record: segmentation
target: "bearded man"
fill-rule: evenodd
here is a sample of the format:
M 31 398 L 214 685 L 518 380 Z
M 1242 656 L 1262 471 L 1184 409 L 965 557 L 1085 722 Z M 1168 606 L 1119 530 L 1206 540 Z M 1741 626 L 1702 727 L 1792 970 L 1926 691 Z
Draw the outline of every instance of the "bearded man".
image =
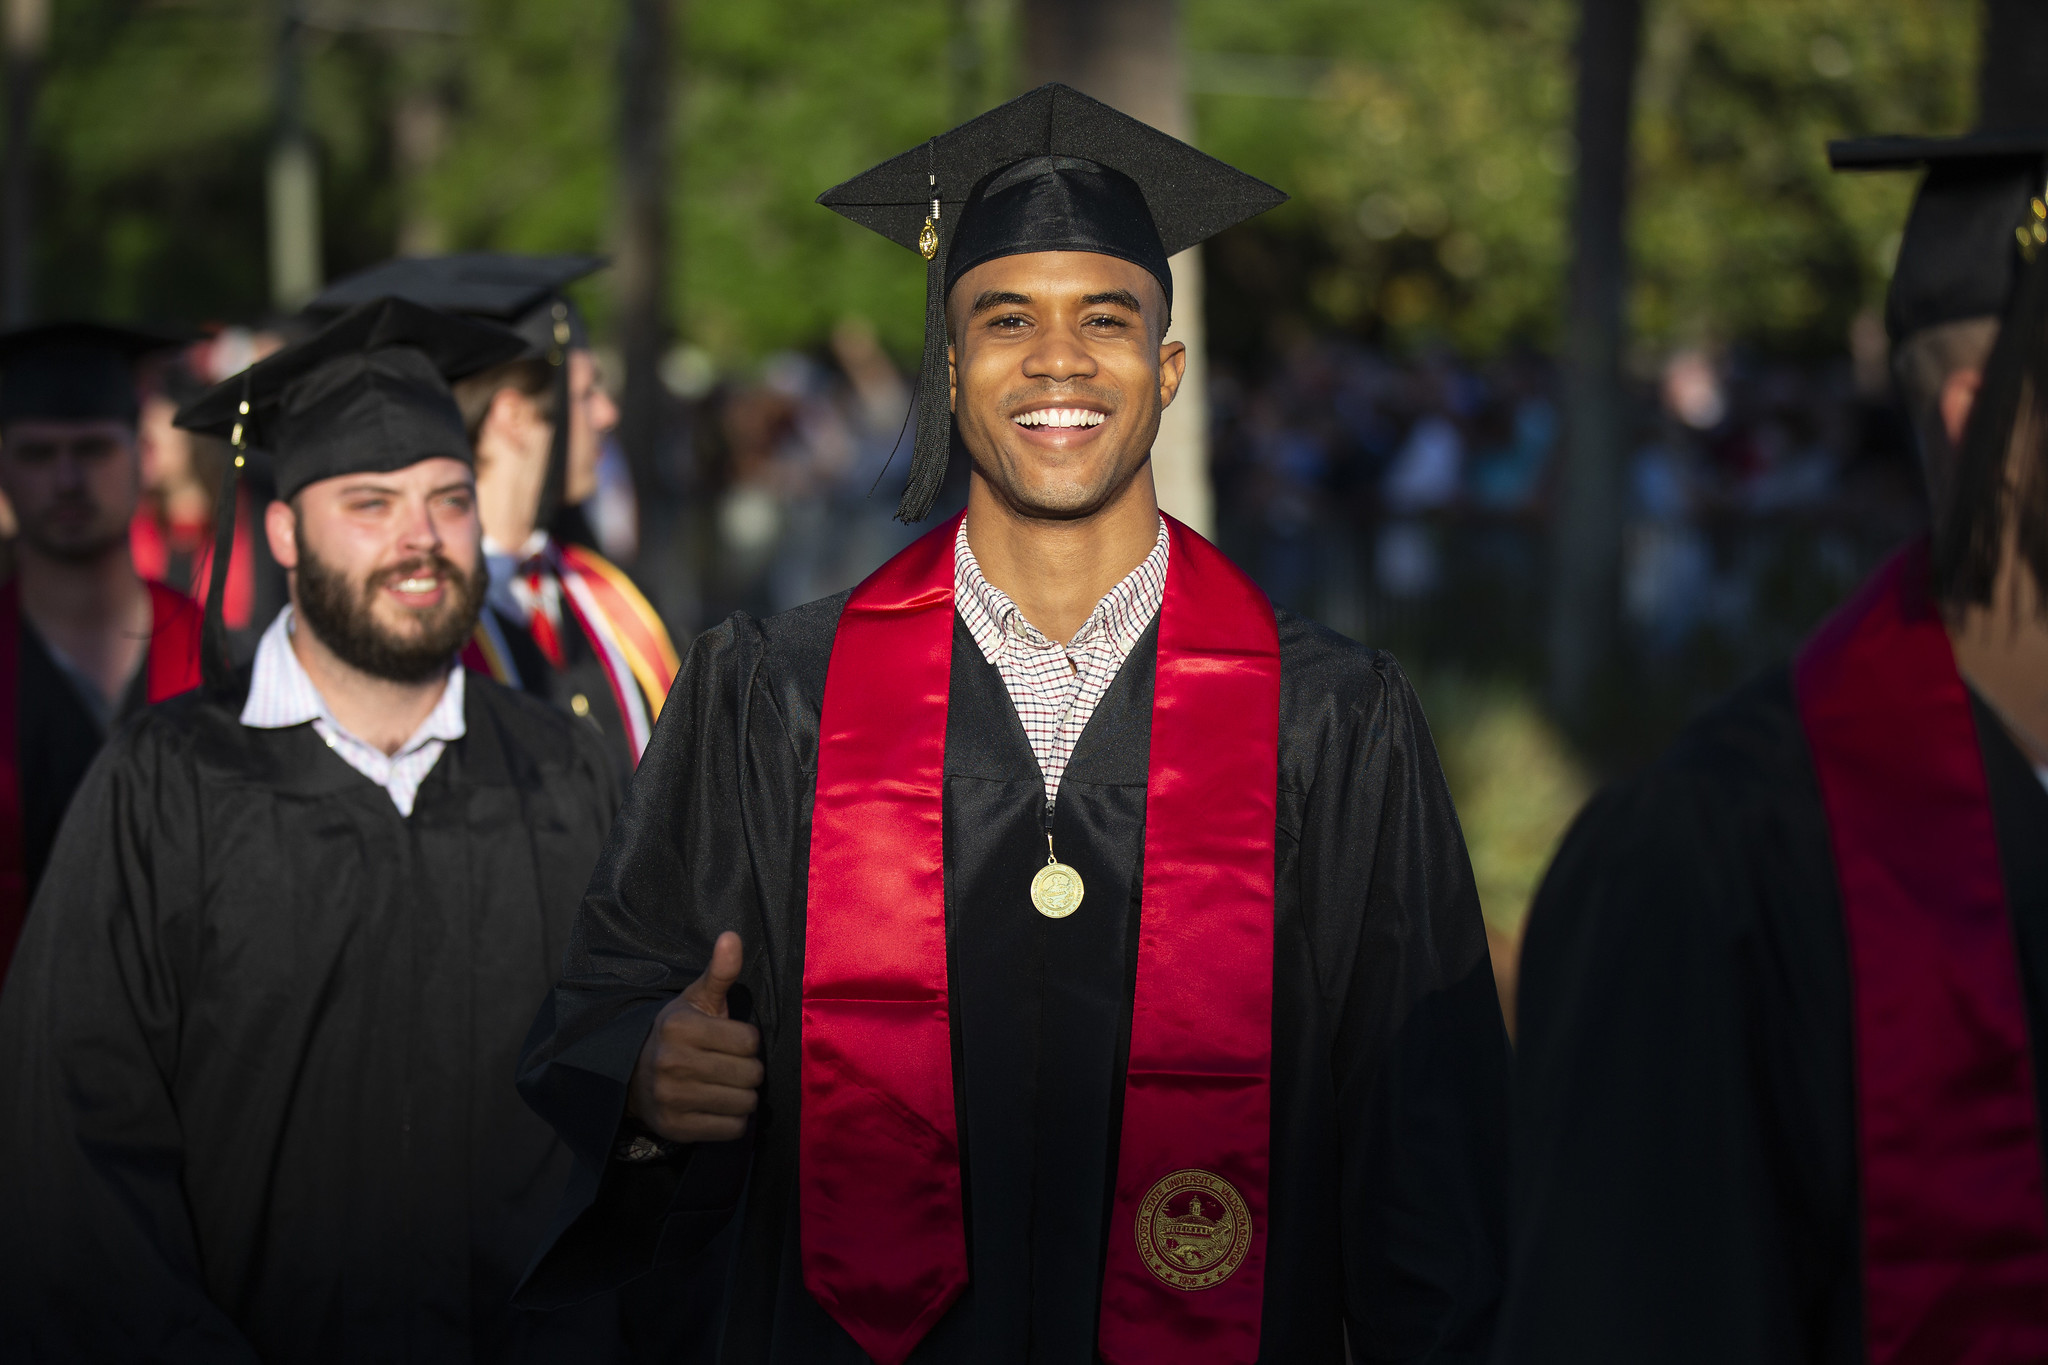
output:
M 563 953 L 570 919 L 618 800 L 602 739 L 537 700 L 468 673 L 456 662 L 486 593 L 469 439 L 447 381 L 515 355 L 521 342 L 503 330 L 391 300 L 369 304 L 194 401 L 180 421 L 273 452 L 279 493 L 263 525 L 291 596 L 242 672 L 208 658 L 209 685 L 148 713 L 114 739 L 86 780 L 57 844 L 0 1008 L 0 1357 L 15 1361 L 183 1359 L 216 1361 L 602 1359 L 617 1334 L 615 1307 L 604 1299 L 563 1315 L 513 1311 L 508 1294 L 539 1240 L 569 1154 L 518 1102 L 511 1074 L 521 1034 Z

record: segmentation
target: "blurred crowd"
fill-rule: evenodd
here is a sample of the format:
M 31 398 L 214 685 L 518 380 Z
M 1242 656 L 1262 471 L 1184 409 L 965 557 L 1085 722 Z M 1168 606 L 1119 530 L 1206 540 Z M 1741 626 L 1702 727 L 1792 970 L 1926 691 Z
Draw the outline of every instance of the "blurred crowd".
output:
M 1399 636 L 1451 604 L 1497 610 L 1508 633 L 1528 634 L 1540 610 L 1548 519 L 1563 436 L 1555 366 L 1526 351 L 1475 363 L 1444 351 L 1402 358 L 1343 337 L 1304 342 L 1259 374 L 1217 365 L 1209 393 L 1218 538 L 1280 603 L 1356 636 Z M 1703 638 L 1754 643 L 1758 656 L 1807 623 L 1807 603 L 1840 592 L 1922 516 L 1909 434 L 1892 400 L 1881 356 L 1803 363 L 1689 349 L 1640 374 L 1628 461 L 1621 605 L 1631 638 L 1648 658 L 1680 654 Z M 908 383 L 864 320 L 847 319 L 816 352 L 781 351 L 748 372 L 721 375 L 707 354 L 678 348 L 663 369 L 676 421 L 651 497 L 638 490 L 614 432 L 606 434 L 597 495 L 582 506 L 575 535 L 635 572 L 681 640 L 737 609 L 767 615 L 848 587 L 917 533 L 892 519 L 908 463 Z M 277 333 L 227 328 L 149 366 L 140 426 L 145 493 L 130 534 L 138 571 L 206 599 L 214 506 L 228 454 L 225 443 L 172 425 L 178 403 L 285 342 Z M 284 599 L 246 504 L 263 492 L 245 488 L 223 607 L 244 654 Z M 956 462 L 941 512 L 964 499 L 964 470 Z M 643 554 L 643 513 L 670 553 Z
M 1476 363 L 1443 351 L 1406 358 L 1335 336 L 1303 343 L 1258 374 L 1217 365 L 1211 375 L 1212 463 L 1220 539 L 1277 602 L 1352 634 L 1378 637 L 1470 601 L 1498 611 L 1525 631 L 1540 609 L 1549 520 L 1563 435 L 1555 366 L 1526 351 Z M 1778 641 L 1777 614 L 1790 632 L 1808 625 L 1806 603 L 1841 591 L 1923 515 L 1908 431 L 1892 399 L 1882 354 L 1802 363 L 1692 348 L 1638 373 L 1627 463 L 1622 606 L 1632 640 L 1650 657 L 1677 655 L 1702 639 Z M 680 594 L 649 583 L 658 600 L 687 603 L 670 625 L 684 635 L 732 610 L 775 611 L 848 587 L 914 533 L 890 520 L 907 462 L 907 383 L 864 323 L 847 321 L 817 353 L 779 352 L 750 374 L 716 378 L 707 356 L 680 353 L 670 364 L 670 386 L 691 409 L 681 501 L 699 503 L 700 579 Z M 957 506 L 964 476 L 956 461 L 950 505 Z M 1810 590 L 1783 592 L 1788 575 Z

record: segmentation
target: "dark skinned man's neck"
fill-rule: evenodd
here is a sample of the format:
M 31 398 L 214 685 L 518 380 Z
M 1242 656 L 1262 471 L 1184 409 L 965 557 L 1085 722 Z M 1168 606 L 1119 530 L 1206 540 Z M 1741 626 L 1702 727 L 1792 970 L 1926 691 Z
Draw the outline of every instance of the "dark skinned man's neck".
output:
M 1066 643 L 1078 632 L 1102 597 L 1145 559 L 1157 541 L 1159 515 L 1149 462 L 1099 510 L 1077 519 L 1052 519 L 1030 516 L 1008 504 L 978 472 L 971 479 L 967 515 L 967 538 L 984 577 L 1014 601 L 1026 619 L 1049 638 Z

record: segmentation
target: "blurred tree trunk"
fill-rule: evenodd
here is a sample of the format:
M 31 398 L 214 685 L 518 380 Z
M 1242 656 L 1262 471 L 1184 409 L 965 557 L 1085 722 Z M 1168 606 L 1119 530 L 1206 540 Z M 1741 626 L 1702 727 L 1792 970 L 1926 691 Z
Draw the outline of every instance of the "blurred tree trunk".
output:
M 1059 80 L 1182 140 L 1192 140 L 1193 121 L 1185 84 L 1178 0 L 1022 0 L 1020 17 L 1029 85 Z M 1201 258 L 1198 247 L 1173 257 L 1174 302 L 1171 335 L 1188 346 L 1188 371 L 1174 404 L 1165 412 L 1153 451 L 1154 474 L 1162 507 L 1205 535 L 1214 535 L 1213 496 L 1209 476 L 1209 431 Z
M 279 0 L 274 70 L 272 142 L 267 173 L 267 196 L 272 306 L 281 312 L 295 311 L 320 291 L 322 276 L 318 166 L 304 111 L 304 54 L 306 30 L 299 0 Z
M 409 37 L 395 44 L 394 63 L 398 69 L 398 91 L 392 111 L 392 148 L 399 195 L 398 255 L 435 255 L 447 250 L 446 230 L 432 195 L 432 179 L 446 146 L 451 118 L 453 75 L 443 43 Z
M 954 120 L 961 123 L 997 105 L 1010 93 L 1006 58 L 1013 45 L 1009 28 L 1012 0 L 949 0 L 949 67 Z
M 2048 129 L 2048 5 L 2038 0 L 1986 0 L 1983 50 L 1979 76 L 1979 127 L 1986 129 Z
M 1625 334 L 1627 271 L 1626 223 L 1634 84 L 1640 45 L 1643 0 L 1582 0 L 1577 48 L 1578 84 L 1575 129 L 1577 164 L 1571 215 L 1572 249 L 1562 374 L 1565 441 L 1556 512 L 1553 519 L 1550 685 L 1552 704 L 1569 722 L 1587 718 L 1595 678 L 1612 649 L 1619 603 L 1623 510 L 1623 473 L 1629 431 L 1621 366 Z
M 670 83 L 673 70 L 671 0 L 628 0 L 618 59 L 620 89 L 617 248 L 613 277 L 619 304 L 619 336 L 624 370 L 619 435 L 641 497 L 645 500 L 663 488 L 659 467 L 663 398 L 660 376 L 661 351 L 666 340 L 669 257 L 667 202 L 670 182 Z
M 0 318 L 9 328 L 27 323 L 33 316 L 34 236 L 33 132 L 49 21 L 49 0 L 5 0 L 7 122 L 4 166 L 0 166 L 0 194 L 5 194 L 4 215 L 0 221 L 0 291 Z

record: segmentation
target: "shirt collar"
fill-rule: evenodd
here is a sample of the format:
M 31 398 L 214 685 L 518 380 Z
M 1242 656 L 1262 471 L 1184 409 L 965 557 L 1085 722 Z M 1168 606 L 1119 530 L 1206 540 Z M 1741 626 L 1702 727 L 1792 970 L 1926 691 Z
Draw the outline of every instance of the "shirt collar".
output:
M 240 719 L 251 728 L 280 729 L 318 721 L 362 744 L 368 745 L 335 720 L 324 699 L 292 648 L 293 608 L 286 605 L 263 634 L 254 659 L 250 688 Z M 410 753 L 433 739 L 450 742 L 463 738 L 467 731 L 464 717 L 465 677 L 460 663 L 451 666 L 448 681 L 436 705 L 393 757 Z
M 545 558 L 552 545 L 551 537 L 545 528 L 533 531 L 518 549 L 505 549 L 487 536 L 482 538 L 482 548 L 489 579 L 487 598 L 488 604 L 515 620 L 523 618 L 525 612 L 512 589 L 513 581 L 524 567 L 536 558 Z
M 1086 643 L 1100 630 L 1109 629 L 1117 655 L 1126 656 L 1158 612 L 1163 602 L 1169 542 L 1164 517 L 1160 518 L 1156 542 L 1146 558 L 1100 600 L 1071 643 Z M 985 655 L 992 663 L 1005 641 L 1015 634 L 1036 647 L 1049 643 L 1046 637 L 1026 620 L 1010 597 L 985 578 L 969 545 L 964 517 L 955 538 L 955 603 Z

